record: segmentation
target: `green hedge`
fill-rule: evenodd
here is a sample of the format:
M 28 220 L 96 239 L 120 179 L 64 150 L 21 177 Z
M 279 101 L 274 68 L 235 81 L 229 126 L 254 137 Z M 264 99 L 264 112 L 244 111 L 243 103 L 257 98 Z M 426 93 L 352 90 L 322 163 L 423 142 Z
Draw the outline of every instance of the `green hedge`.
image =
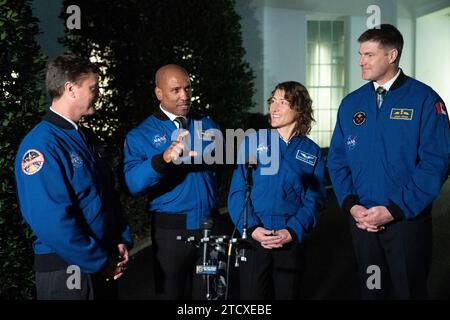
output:
M 39 121 L 44 108 L 44 97 L 42 93 L 42 89 L 38 87 L 42 82 L 45 59 L 40 53 L 34 37 L 38 34 L 37 20 L 32 16 L 30 1 L 26 0 L 0 0 L 0 136 L 0 148 L 1 152 L 0 161 L 0 299 L 24 299 L 33 297 L 33 275 L 32 270 L 33 254 L 31 246 L 32 236 L 30 231 L 24 224 L 19 211 L 16 198 L 13 165 L 17 149 L 21 140 L 26 132 Z

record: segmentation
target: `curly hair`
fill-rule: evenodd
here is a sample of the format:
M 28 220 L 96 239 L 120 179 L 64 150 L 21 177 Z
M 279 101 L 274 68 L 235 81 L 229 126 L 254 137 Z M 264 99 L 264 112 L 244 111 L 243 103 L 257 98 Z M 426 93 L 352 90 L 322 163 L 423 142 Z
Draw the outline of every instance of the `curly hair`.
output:
M 292 81 L 288 81 L 277 84 L 274 90 L 272 91 L 271 96 L 268 100 L 269 105 L 276 90 L 284 91 L 284 99 L 288 101 L 291 109 L 293 109 L 296 113 L 296 123 L 295 130 L 298 134 L 302 135 L 306 135 L 310 133 L 313 121 L 315 121 L 313 117 L 312 100 L 307 90 L 303 85 L 298 82 Z M 270 115 L 269 117 L 269 124 L 270 122 Z

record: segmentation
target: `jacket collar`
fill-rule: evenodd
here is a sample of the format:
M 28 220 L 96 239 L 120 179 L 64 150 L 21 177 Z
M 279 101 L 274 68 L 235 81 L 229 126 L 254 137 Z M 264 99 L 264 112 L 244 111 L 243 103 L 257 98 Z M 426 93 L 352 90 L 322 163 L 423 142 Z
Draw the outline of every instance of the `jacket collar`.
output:
M 390 90 L 394 90 L 397 89 L 403 85 L 404 83 L 408 78 L 403 72 L 403 70 L 401 70 L 400 75 L 398 77 L 394 82 L 391 87 Z
M 154 113 L 152 114 L 159 120 L 166 121 L 170 121 L 169 117 L 161 110 L 162 109 L 158 107 Z
M 43 120 L 48 122 L 63 129 L 71 129 L 75 130 L 75 128 L 72 124 L 62 117 L 57 114 L 51 110 L 48 110 L 46 114 L 43 119 Z

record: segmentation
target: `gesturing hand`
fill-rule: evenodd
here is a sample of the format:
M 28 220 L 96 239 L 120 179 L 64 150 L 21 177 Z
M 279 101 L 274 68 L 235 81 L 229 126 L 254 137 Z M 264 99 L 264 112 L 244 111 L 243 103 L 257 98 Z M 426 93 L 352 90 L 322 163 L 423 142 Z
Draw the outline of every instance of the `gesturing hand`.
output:
M 163 158 L 166 163 L 174 162 L 178 161 L 178 160 L 183 154 L 185 152 L 186 146 L 183 142 L 183 140 L 189 133 L 189 131 L 185 130 L 180 130 L 180 133 L 177 139 L 178 140 L 173 141 L 172 143 L 166 150 L 163 154 Z M 189 151 L 188 155 L 192 157 L 193 157 L 197 156 L 197 152 L 193 151 Z

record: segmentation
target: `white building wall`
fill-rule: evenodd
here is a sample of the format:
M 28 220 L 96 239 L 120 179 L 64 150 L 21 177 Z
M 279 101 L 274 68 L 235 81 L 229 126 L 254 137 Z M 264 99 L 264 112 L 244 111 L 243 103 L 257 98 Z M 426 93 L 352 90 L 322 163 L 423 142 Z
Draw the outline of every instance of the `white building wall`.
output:
M 448 110 L 450 107 L 450 61 L 449 57 L 450 47 L 450 19 L 447 15 L 431 14 L 417 19 L 416 48 L 416 78 L 430 86 L 439 94 L 446 104 Z M 435 36 L 439 32 L 439 37 Z
M 298 81 L 305 84 L 306 66 L 306 52 L 305 48 L 306 40 L 306 17 L 304 12 L 297 10 L 272 8 L 266 7 L 264 13 L 264 31 L 263 42 L 264 62 L 264 98 L 268 98 L 275 85 L 281 82 L 291 80 Z M 264 102 L 264 112 L 267 112 L 267 104 Z

